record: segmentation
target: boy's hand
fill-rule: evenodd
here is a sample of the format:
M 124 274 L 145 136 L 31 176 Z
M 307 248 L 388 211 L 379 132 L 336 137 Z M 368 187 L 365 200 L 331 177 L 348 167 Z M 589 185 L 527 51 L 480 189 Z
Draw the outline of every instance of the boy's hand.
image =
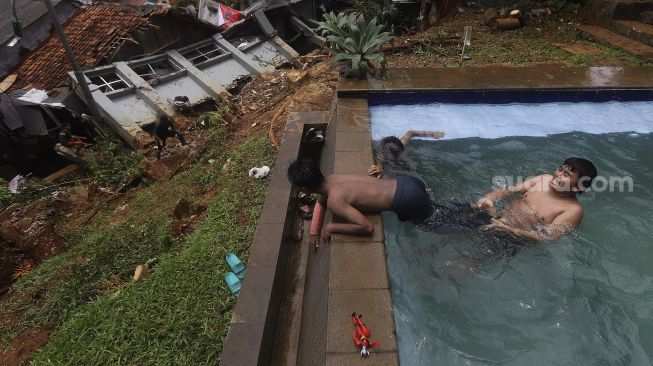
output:
M 512 232 L 513 228 L 505 223 L 504 221 L 497 219 L 491 218 L 491 223 L 480 228 L 483 230 L 488 230 L 493 229 L 508 232 Z
M 321 233 L 319 242 L 324 245 L 326 246 L 327 245 L 330 243 L 331 233 L 330 227 L 328 223 L 327 225 L 324 225 L 324 226 Z
M 492 199 L 485 197 L 483 197 L 474 205 L 479 209 L 488 211 L 494 208 L 494 203 Z
M 321 237 L 318 235 L 312 235 L 309 239 L 309 246 L 313 246 L 316 252 L 319 247 Z
M 374 176 L 377 178 L 381 178 L 383 175 L 383 169 L 378 165 L 372 165 L 368 171 L 368 172 L 370 176 Z
M 433 132 L 432 133 L 432 137 L 436 139 L 440 139 L 444 137 L 445 135 L 445 133 L 441 131 L 435 131 Z

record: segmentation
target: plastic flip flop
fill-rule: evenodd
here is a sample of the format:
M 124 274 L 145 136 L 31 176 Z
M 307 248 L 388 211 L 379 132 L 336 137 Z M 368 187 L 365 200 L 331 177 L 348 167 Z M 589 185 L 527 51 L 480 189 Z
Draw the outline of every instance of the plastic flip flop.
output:
M 229 252 L 225 258 L 232 271 L 238 278 L 242 280 L 244 277 L 246 268 L 244 263 L 234 254 Z
M 241 288 L 241 283 L 237 276 L 232 272 L 228 272 L 225 276 L 224 278 L 227 285 L 229 289 L 234 295 L 238 295 Z
M 241 272 L 237 273 L 236 274 L 237 278 L 242 281 L 244 279 L 246 271 L 244 268 Z

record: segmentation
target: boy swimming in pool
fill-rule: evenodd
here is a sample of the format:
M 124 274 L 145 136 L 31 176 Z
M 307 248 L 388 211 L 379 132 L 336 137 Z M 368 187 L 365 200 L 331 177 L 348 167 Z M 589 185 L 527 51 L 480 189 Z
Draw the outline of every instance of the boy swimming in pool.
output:
M 543 174 L 527 180 L 520 184 L 488 193 L 472 205 L 459 203 L 444 205 L 434 205 L 433 214 L 423 226 L 427 230 L 443 234 L 479 229 L 487 231 L 507 233 L 528 241 L 557 240 L 579 226 L 583 215 L 583 207 L 576 197 L 590 187 L 593 180 L 597 175 L 597 168 L 588 160 L 577 157 L 569 157 L 553 174 Z M 509 203 L 507 207 L 497 213 L 495 207 L 495 203 L 516 194 L 522 194 L 521 199 L 516 199 Z
M 404 150 L 409 141 L 414 137 L 419 136 L 431 137 L 435 139 L 440 139 L 444 137 L 445 133 L 440 131 L 428 131 L 408 130 L 400 139 L 395 136 L 388 136 L 383 138 L 379 141 L 374 141 L 374 150 L 375 164 L 370 168 L 368 172 L 370 176 L 374 176 L 381 179 L 383 175 L 383 169 L 382 165 L 388 156 L 393 160 L 396 161 Z
M 522 237 L 538 241 L 547 240 L 556 240 L 567 234 L 579 226 L 583 215 L 583 208 L 577 197 L 590 187 L 598 173 L 596 167 L 589 160 L 578 157 L 570 157 L 564 161 L 562 165 L 551 174 L 543 174 L 525 181 L 520 184 L 504 189 L 491 192 L 482 197 L 475 205 L 479 208 L 491 212 L 496 202 L 518 193 L 522 193 L 522 199 L 513 200 L 501 213 L 501 218 L 497 219 L 493 218 L 485 228 L 503 231 Z
M 318 201 L 324 205 L 336 216 L 345 222 L 330 222 L 322 227 L 321 242 L 328 243 L 332 234 L 337 233 L 359 235 L 371 234 L 375 229 L 363 213 L 379 213 L 383 211 L 392 211 L 396 213 L 401 221 L 420 221 L 429 217 L 431 213 L 431 204 L 423 182 L 416 178 L 408 176 L 400 176 L 395 179 L 385 179 L 381 180 L 368 176 L 346 175 L 331 175 L 325 178 L 321 172 L 316 162 L 312 160 L 304 159 L 292 162 L 288 169 L 287 175 L 290 182 L 306 193 L 315 193 L 319 195 Z

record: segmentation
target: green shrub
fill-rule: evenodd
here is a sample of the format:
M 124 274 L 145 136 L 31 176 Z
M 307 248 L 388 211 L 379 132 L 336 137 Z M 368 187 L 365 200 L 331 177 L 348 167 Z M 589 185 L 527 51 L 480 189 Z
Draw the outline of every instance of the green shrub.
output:
M 0 188 L 0 210 L 4 209 L 4 208 L 9 206 L 13 201 L 14 199 L 13 194 L 12 194 L 7 186 L 1 183 Z
M 122 145 L 109 141 L 100 141 L 94 148 L 94 156 L 89 165 L 89 169 L 99 184 L 103 186 L 113 186 L 127 182 L 131 178 L 141 173 L 141 164 L 142 157 L 135 152 L 126 150 Z
M 201 118 L 200 127 L 206 129 L 217 128 L 215 127 L 223 126 L 227 124 L 224 119 L 225 113 L 231 113 L 229 106 L 222 106 L 215 111 L 207 112 L 203 114 Z
M 374 68 L 373 62 L 379 62 L 384 69 L 386 61 L 383 53 L 378 51 L 383 44 L 394 38 L 389 32 L 382 32 L 383 24 L 377 24 L 377 18 L 366 21 L 364 16 L 357 13 L 345 14 L 341 13 L 337 14 L 331 12 L 324 15 L 325 22 L 320 22 L 318 29 L 326 38 L 329 43 L 329 51 L 335 55 L 333 64 L 345 67 L 345 76 L 351 76 L 357 74 L 361 78 L 365 78 L 369 70 Z

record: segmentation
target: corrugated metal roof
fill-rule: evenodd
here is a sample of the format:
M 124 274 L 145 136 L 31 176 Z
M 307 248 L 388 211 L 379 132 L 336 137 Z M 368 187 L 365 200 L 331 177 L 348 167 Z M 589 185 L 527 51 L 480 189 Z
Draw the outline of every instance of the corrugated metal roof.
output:
M 47 14 L 47 9 L 45 5 L 42 1 L 24 0 L 16 0 L 16 12 L 23 25 L 23 29 L 43 15 Z M 2 6 L 0 6 L 0 44 L 4 43 L 13 37 L 13 29 L 11 21 L 13 14 L 10 0 L 2 0 Z M 51 0 L 54 7 L 63 0 Z

